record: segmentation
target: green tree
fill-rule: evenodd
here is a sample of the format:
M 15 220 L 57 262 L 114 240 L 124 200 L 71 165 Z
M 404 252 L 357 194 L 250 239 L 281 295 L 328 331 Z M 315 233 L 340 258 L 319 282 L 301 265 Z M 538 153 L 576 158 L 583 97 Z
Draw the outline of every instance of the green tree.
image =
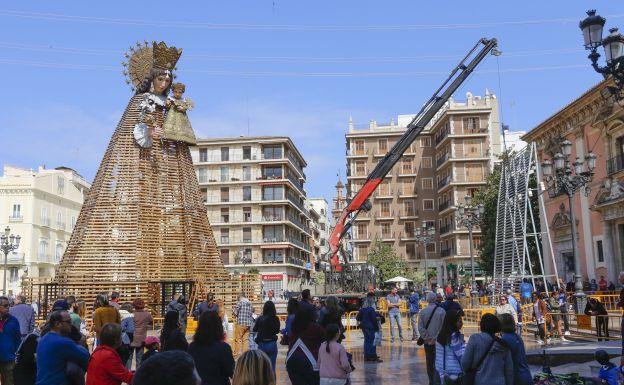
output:
M 493 274 L 496 231 L 496 220 L 498 204 L 499 186 L 501 174 L 501 168 L 499 163 L 494 168 L 492 172 L 487 178 L 487 184 L 476 192 L 473 199 L 474 204 L 484 204 L 484 213 L 483 220 L 481 224 L 481 241 L 478 250 L 480 258 L 480 265 L 487 275 L 492 276 Z
M 375 240 L 371 248 L 368 253 L 368 263 L 375 267 L 377 274 L 378 284 L 380 285 L 385 281 L 400 275 L 405 275 L 406 271 L 406 264 L 400 256 L 396 254 L 395 250 L 388 244 Z

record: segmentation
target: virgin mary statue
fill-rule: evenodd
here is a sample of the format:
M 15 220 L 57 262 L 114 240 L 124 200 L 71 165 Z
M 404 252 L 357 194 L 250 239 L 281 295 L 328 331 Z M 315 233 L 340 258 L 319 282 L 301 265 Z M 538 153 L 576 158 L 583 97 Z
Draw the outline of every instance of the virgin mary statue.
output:
M 120 291 L 123 296 L 147 299 L 160 295 L 149 291 L 160 290 L 149 283 L 188 282 L 223 277 L 225 273 L 202 200 L 187 142 L 165 139 L 161 132 L 166 113 L 166 101 L 176 65 L 182 50 L 155 42 L 151 44 L 138 45 L 127 54 L 126 73 L 136 92 L 129 102 L 113 134 L 90 190 L 87 195 L 69 243 L 61 261 L 57 275 L 58 286 L 67 293 L 90 299 L 100 292 Z

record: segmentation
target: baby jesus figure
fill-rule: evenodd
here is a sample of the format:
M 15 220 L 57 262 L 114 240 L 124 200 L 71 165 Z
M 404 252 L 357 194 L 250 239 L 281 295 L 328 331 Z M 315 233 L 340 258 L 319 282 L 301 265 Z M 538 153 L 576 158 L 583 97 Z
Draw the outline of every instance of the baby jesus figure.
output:
M 181 83 L 176 83 L 172 85 L 173 96 L 169 96 L 166 101 L 167 115 L 163 127 L 163 138 L 168 140 L 179 141 L 194 145 L 196 144 L 196 138 L 189 120 L 186 111 L 193 109 L 194 104 L 189 98 L 181 98 L 185 90 L 185 85 Z

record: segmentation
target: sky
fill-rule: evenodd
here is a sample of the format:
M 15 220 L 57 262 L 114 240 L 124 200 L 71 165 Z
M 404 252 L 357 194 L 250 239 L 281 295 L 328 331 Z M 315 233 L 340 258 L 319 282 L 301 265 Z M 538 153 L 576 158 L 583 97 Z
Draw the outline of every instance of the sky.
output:
M 0 5 L 0 68 L 5 86 L 2 96 L 0 163 L 29 168 L 70 166 L 92 181 L 119 118 L 132 94 L 122 74 L 123 53 L 136 42 L 160 40 L 184 49 L 178 65 L 177 80 L 186 83 L 186 95 L 195 101 L 197 108 L 188 114 L 198 137 L 289 135 L 308 162 L 306 189 L 309 197 L 324 197 L 330 202 L 338 175 L 345 179 L 345 137 L 349 117 L 361 124 L 373 119 L 385 123 L 400 114 L 415 113 L 468 50 L 482 37 L 497 37 L 502 57 L 488 57 L 454 97 L 462 101 L 467 91 L 482 96 L 487 88 L 500 99 L 502 121 L 516 131 L 529 131 L 601 79 L 590 66 L 577 22 L 584 18 L 588 2 L 572 1 L 511 2 L 501 1 L 442 2 L 430 1 L 316 1 L 247 0 L 188 2 L 132 1 L 118 2 L 53 1 L 5 2 Z M 607 21 L 606 29 L 624 23 L 624 9 L 619 1 L 594 1 L 590 2 Z

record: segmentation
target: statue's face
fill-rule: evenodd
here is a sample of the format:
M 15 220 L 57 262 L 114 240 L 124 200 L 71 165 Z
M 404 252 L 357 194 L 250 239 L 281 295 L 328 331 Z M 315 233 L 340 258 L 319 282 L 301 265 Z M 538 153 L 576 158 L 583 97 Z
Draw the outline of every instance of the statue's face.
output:
M 153 90 L 154 94 L 162 95 L 164 92 L 169 86 L 171 82 L 171 78 L 168 76 L 163 74 L 158 76 L 154 78 L 153 83 Z

